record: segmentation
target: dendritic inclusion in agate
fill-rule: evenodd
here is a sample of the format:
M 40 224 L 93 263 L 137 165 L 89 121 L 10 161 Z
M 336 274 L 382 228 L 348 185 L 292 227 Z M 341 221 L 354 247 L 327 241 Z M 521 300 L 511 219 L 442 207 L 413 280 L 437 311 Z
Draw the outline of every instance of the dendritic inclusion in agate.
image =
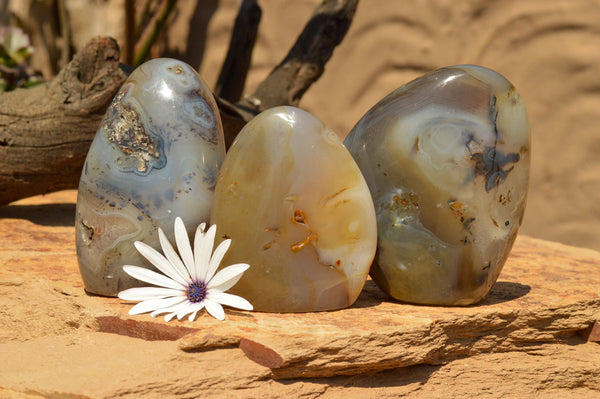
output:
M 83 169 L 78 192 L 76 223 L 76 241 L 79 264 L 86 291 L 115 297 L 119 291 L 140 284 L 121 270 L 126 264 L 151 266 L 137 252 L 133 244 L 137 240 L 158 247 L 157 227 L 161 227 L 172 240 L 174 217 L 181 216 L 190 228 L 208 220 L 216 179 L 225 151 L 222 127 L 216 103 L 208 87 L 191 67 L 184 63 L 170 59 L 154 59 L 137 68 L 126 81 L 110 105 L 91 146 Z
M 354 303 L 363 287 L 376 250 L 376 223 L 374 207 L 367 185 L 352 157 L 334 132 L 311 114 L 293 107 L 278 107 L 263 112 L 248 123 L 239 134 L 226 156 L 217 183 L 211 214 L 211 223 L 218 225 L 218 236 L 232 239 L 231 247 L 224 260 L 225 264 L 247 263 L 252 266 L 230 292 L 248 299 L 256 310 L 274 312 L 303 312 L 329 310 L 347 307 Z
M 366 179 L 374 199 L 378 226 L 378 250 L 371 274 L 376 283 L 394 298 L 414 303 L 446 305 L 468 305 L 479 301 L 488 293 L 498 276 L 513 244 L 524 213 L 528 183 L 530 156 L 530 139 L 526 112 L 520 96 L 512 85 L 496 72 L 478 66 L 455 66 L 434 71 L 396 90 L 373 107 L 350 132 L 345 141 Z

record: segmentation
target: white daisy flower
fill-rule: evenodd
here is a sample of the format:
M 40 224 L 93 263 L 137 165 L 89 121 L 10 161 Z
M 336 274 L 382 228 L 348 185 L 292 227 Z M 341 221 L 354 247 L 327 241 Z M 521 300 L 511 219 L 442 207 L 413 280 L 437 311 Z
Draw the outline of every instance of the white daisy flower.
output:
M 216 225 L 212 226 L 204 233 L 205 223 L 198 226 L 194 241 L 194 252 L 192 248 L 183 221 L 177 216 L 174 227 L 175 239 L 180 256 L 178 255 L 162 230 L 158 228 L 159 238 L 164 256 L 148 245 L 138 241 L 134 243 L 137 250 L 150 262 L 165 275 L 160 274 L 142 267 L 127 265 L 122 269 L 132 277 L 159 287 L 140 287 L 128 289 L 119 293 L 118 297 L 125 300 L 141 301 L 130 309 L 129 314 L 133 315 L 150 312 L 152 317 L 166 313 L 165 321 L 169 321 L 176 316 L 179 320 L 191 313 L 188 320 L 193 321 L 199 311 L 205 308 L 215 319 L 224 320 L 225 316 L 222 305 L 251 311 L 253 307 L 246 299 L 225 292 L 238 282 L 244 272 L 249 268 L 249 264 L 237 264 L 229 266 L 214 274 L 232 242 L 229 238 L 225 240 L 212 252 L 216 231 Z

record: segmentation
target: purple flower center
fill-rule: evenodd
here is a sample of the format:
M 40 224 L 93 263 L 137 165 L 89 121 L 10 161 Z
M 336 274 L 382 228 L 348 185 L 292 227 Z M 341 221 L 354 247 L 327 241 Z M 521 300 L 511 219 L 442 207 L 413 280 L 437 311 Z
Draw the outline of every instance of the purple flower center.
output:
M 186 291 L 186 295 L 189 301 L 193 303 L 197 303 L 204 300 L 207 292 L 207 286 L 203 281 L 198 281 L 190 284 Z

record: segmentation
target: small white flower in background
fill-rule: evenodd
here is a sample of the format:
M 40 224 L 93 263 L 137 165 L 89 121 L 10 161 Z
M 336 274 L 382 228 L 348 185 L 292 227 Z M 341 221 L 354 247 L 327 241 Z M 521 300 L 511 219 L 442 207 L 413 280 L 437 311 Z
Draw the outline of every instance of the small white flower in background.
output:
M 128 289 L 119 293 L 118 297 L 125 300 L 141 301 L 130 309 L 129 314 L 132 315 L 150 312 L 152 317 L 166 313 L 165 321 L 169 321 L 176 316 L 179 320 L 191 313 L 188 320 L 193 321 L 199 311 L 205 308 L 215 319 L 224 320 L 225 316 L 222 305 L 251 311 L 253 307 L 246 299 L 225 292 L 238 282 L 244 272 L 250 267 L 246 264 L 237 264 L 229 266 L 214 274 L 231 244 L 231 239 L 224 240 L 212 253 L 216 231 L 216 225 L 212 226 L 204 233 L 205 223 L 198 226 L 195 237 L 193 252 L 183 221 L 177 216 L 174 227 L 175 239 L 180 256 L 175 251 L 162 229 L 158 228 L 159 238 L 164 256 L 148 245 L 138 241 L 134 244 L 139 252 L 165 275 L 141 267 L 128 265 L 123 266 L 123 270 L 132 277 L 159 287 L 141 287 Z

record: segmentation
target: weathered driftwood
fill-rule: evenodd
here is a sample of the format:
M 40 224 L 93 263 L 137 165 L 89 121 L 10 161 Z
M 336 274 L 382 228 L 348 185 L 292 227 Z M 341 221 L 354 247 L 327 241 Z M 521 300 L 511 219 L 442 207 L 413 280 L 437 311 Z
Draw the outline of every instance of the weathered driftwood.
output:
M 0 95 L 0 205 L 25 197 L 64 189 L 77 187 L 82 165 L 99 123 L 109 103 L 128 74 L 119 61 L 119 49 L 115 40 L 108 38 L 96 38 L 75 55 L 74 59 L 49 83 L 30 89 L 20 89 Z
M 78 52 L 70 63 L 50 82 L 32 89 L 21 89 L 0 95 L 0 205 L 30 196 L 77 187 L 85 157 L 98 126 L 111 100 L 130 72 L 130 68 L 119 62 L 120 52 L 115 39 L 100 37 L 94 39 Z M 305 92 L 321 75 L 327 62 L 347 31 L 355 11 L 358 0 L 324 0 L 316 10 L 287 56 L 271 73 L 252 95 L 235 104 L 217 97 L 225 134 L 226 144 L 229 146 L 243 125 L 260 111 L 278 105 L 297 105 Z M 239 20 L 246 18 L 250 27 L 256 23 L 257 10 L 254 1 L 245 1 L 240 8 Z M 236 98 L 245 81 L 240 79 L 227 89 L 229 98 Z M 245 52 L 237 59 L 247 59 L 250 53 L 247 47 L 241 46 L 239 51 Z M 247 35 L 247 30 L 240 29 L 235 35 Z M 232 45 L 243 40 L 233 36 Z

